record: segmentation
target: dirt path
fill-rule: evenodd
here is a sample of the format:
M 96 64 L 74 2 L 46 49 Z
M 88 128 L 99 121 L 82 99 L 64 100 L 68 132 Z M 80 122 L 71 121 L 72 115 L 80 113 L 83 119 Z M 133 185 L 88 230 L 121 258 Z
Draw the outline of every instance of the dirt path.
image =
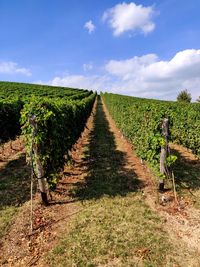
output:
M 98 107 L 94 109 L 83 134 L 72 151 L 73 164 L 65 166 L 63 175 L 53 196 L 54 203 L 48 207 L 40 206 L 37 194 L 34 201 L 34 231 L 30 235 L 29 213 L 30 215 L 30 202 L 25 202 L 8 233 L 4 238 L 1 247 L 0 257 L 2 266 L 49 266 L 46 261 L 45 254 L 58 244 L 60 239 L 71 231 L 71 219 L 82 213 L 84 207 L 81 203 L 99 200 L 103 199 L 105 195 L 112 198 L 118 196 L 125 196 L 132 192 L 141 199 L 154 211 L 162 217 L 162 230 L 167 232 L 172 242 L 181 250 L 182 254 L 173 256 L 180 261 L 183 255 L 185 262 L 181 265 L 168 265 L 170 266 L 199 267 L 200 259 L 200 251 L 198 252 L 200 240 L 200 217 L 199 211 L 194 209 L 183 200 L 181 207 L 176 207 L 172 201 L 165 203 L 165 207 L 159 204 L 160 197 L 155 190 L 156 186 L 155 178 L 146 165 L 141 162 L 134 152 L 132 147 L 123 136 L 111 118 L 106 108 L 99 103 Z M 124 266 L 115 259 L 107 265 L 94 265 L 97 266 Z M 138 249 L 141 259 L 148 257 L 148 250 Z M 50 264 L 55 267 L 57 259 L 55 257 L 55 264 Z M 98 132 L 98 128 L 101 128 L 103 132 Z M 73 266 L 71 265 L 58 265 L 61 266 Z M 178 249 L 175 253 L 179 254 Z M 104 123 L 104 127 L 100 126 Z
M 156 186 L 156 180 L 153 174 L 147 166 L 147 165 L 143 163 L 139 157 L 136 154 L 133 147 L 123 135 L 116 125 L 109 113 L 104 103 L 103 105 L 103 111 L 105 112 L 106 118 L 109 124 L 110 129 L 113 133 L 115 138 L 116 145 L 116 149 L 125 153 L 126 167 L 128 169 L 133 170 L 137 177 L 142 181 L 143 185 L 143 192 L 144 196 L 148 196 L 150 193 L 150 199 L 148 200 L 153 202 L 153 203 L 157 202 Z

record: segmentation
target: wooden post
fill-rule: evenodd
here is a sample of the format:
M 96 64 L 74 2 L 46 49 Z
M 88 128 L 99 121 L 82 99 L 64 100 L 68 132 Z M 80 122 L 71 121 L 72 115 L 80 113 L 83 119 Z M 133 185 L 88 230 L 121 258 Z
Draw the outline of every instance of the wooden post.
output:
M 43 167 L 39 159 L 38 147 L 37 144 L 36 145 L 32 139 L 32 148 L 35 158 L 36 167 L 38 183 L 38 186 L 41 193 L 41 197 L 44 204 L 47 205 L 48 205 L 47 191 L 48 191 L 47 182 L 46 178 L 44 176 L 44 172 Z M 33 132 L 32 137 L 34 138 L 37 132 L 37 127 L 36 116 L 34 115 L 29 118 L 29 120 L 30 124 L 33 129 Z
M 166 159 L 168 155 L 169 147 L 168 143 L 169 135 L 169 120 L 166 118 L 163 119 L 162 128 L 162 134 L 165 138 L 165 144 L 161 147 L 160 162 L 160 172 L 161 174 L 166 176 L 167 172 Z M 164 191 L 164 180 L 162 177 L 159 182 L 159 189 L 160 191 Z

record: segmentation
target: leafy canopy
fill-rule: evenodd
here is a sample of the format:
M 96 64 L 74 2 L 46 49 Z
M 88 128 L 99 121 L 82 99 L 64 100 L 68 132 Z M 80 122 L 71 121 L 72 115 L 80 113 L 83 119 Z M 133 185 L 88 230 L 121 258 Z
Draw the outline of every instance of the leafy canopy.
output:
M 192 98 L 191 95 L 187 90 L 188 89 L 186 89 L 182 91 L 178 94 L 177 99 L 178 102 L 190 103 Z

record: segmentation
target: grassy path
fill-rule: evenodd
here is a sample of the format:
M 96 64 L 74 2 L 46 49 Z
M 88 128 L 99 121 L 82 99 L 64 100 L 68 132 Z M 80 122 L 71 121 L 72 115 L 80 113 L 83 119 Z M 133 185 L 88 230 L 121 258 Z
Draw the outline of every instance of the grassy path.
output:
M 151 210 L 145 203 L 142 188 L 146 185 L 137 176 L 137 172 L 133 171 L 128 160 L 128 156 L 122 147 L 119 137 L 110 130 L 108 121 L 104 111 L 100 99 L 97 105 L 97 111 L 94 120 L 94 127 L 89 137 L 89 143 L 85 150 L 84 156 L 88 166 L 88 172 L 85 183 L 74 191 L 75 196 L 81 199 L 82 210 L 71 223 L 70 232 L 61 241 L 48 256 L 48 262 L 50 266 L 78 266 L 82 267 L 91 266 L 172 266 L 199 266 L 190 264 L 186 261 L 182 263 L 182 257 L 186 252 L 183 250 L 179 253 L 177 244 L 173 244 L 163 226 L 164 222 L 157 213 Z
M 13 217 L 19 209 L 20 206 L 29 199 L 29 195 L 30 187 L 29 182 L 30 168 L 26 165 L 25 153 L 24 148 L 19 138 L 14 141 L 9 142 L 3 146 L 3 144 L 0 148 L 0 239 L 5 234 L 6 230 L 11 223 Z

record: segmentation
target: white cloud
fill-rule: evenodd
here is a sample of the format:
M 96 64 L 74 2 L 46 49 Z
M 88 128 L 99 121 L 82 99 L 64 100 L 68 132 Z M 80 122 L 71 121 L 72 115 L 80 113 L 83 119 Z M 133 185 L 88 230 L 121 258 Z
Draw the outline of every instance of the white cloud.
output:
M 200 50 L 190 49 L 176 53 L 176 55 L 167 61 L 160 60 L 158 56 L 154 54 L 149 54 L 138 57 L 137 56 L 124 60 L 109 60 L 105 66 L 103 74 L 89 75 L 76 75 L 66 74 L 62 76 L 58 76 L 44 84 L 48 84 L 56 86 L 62 86 L 87 89 L 100 91 L 104 91 L 134 96 L 170 100 L 176 100 L 177 95 L 181 90 L 186 89 L 192 94 L 193 100 L 196 100 L 200 93 Z M 102 72 L 102 67 L 98 69 Z
M 114 60 L 109 61 L 105 66 L 106 71 L 115 76 L 117 80 L 121 85 L 120 90 L 127 94 L 135 95 L 135 93 L 140 96 L 153 97 L 167 99 L 175 99 L 178 92 L 183 89 L 187 88 L 192 94 L 195 99 L 200 93 L 200 50 L 188 49 L 177 53 L 170 61 L 162 61 L 154 54 L 150 54 L 139 57 L 135 57 L 125 60 L 118 61 Z
M 63 86 L 75 88 L 79 88 L 93 90 L 101 91 L 102 90 L 109 79 L 106 75 L 92 75 L 88 76 L 82 75 L 66 75 L 63 77 L 56 77 L 47 83 L 54 86 Z
M 93 64 L 91 63 L 87 63 L 89 64 L 83 64 L 83 70 L 85 71 L 89 71 L 93 69 Z
M 120 77 L 124 80 L 130 79 L 135 73 L 136 77 L 137 75 L 138 70 L 145 67 L 150 65 L 152 63 L 156 62 L 158 58 L 155 54 L 149 54 L 139 57 L 135 56 L 135 57 L 125 60 L 119 61 L 114 60 L 110 60 L 106 65 L 105 68 L 109 73 Z
M 125 32 L 130 31 L 134 32 L 136 31 L 140 31 L 146 34 L 153 31 L 155 29 L 155 25 L 152 20 L 152 17 L 154 13 L 154 11 L 153 7 L 149 6 L 148 7 L 144 7 L 141 5 L 136 5 L 134 2 L 128 3 L 123 2 L 123 3 L 118 4 L 112 8 L 105 11 L 103 15 L 103 21 L 107 21 L 109 25 L 113 30 L 113 32 L 114 36 L 118 36 L 124 33 Z
M 89 21 L 85 23 L 84 28 L 86 28 L 88 30 L 89 34 L 93 33 L 94 32 L 96 28 L 92 21 L 90 19 Z
M 0 73 L 3 74 L 20 74 L 28 76 L 31 76 L 32 74 L 30 70 L 26 68 L 19 67 L 17 63 L 9 61 L 10 62 L 0 62 Z

